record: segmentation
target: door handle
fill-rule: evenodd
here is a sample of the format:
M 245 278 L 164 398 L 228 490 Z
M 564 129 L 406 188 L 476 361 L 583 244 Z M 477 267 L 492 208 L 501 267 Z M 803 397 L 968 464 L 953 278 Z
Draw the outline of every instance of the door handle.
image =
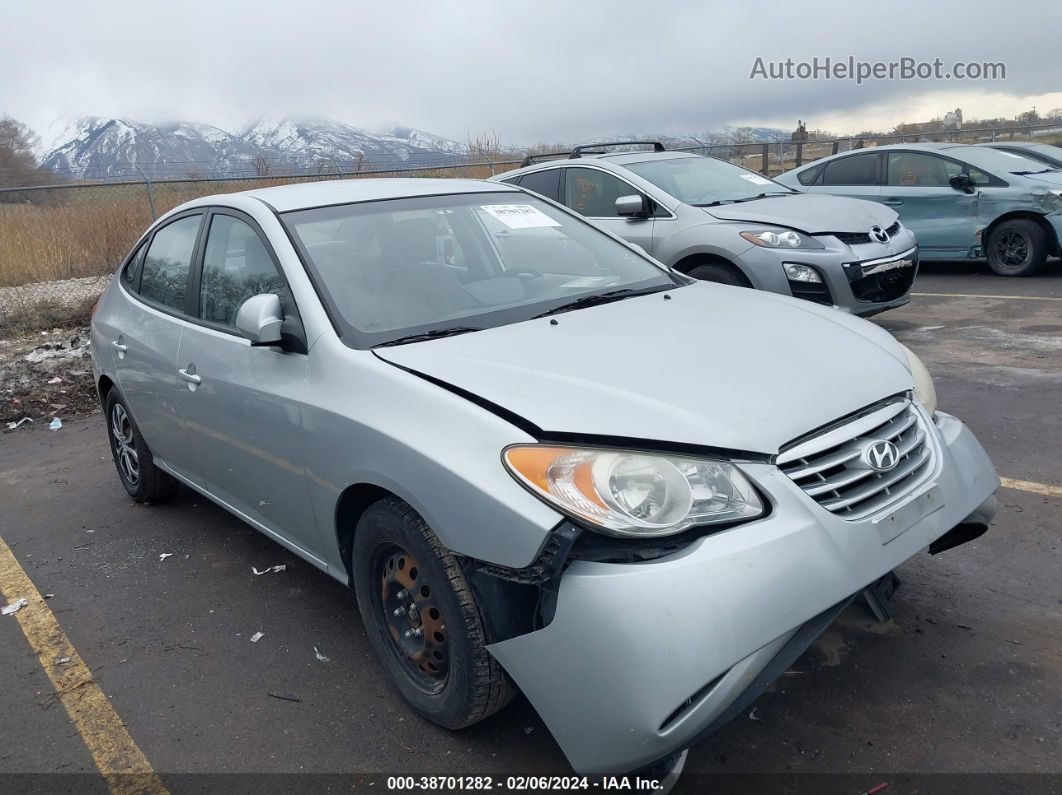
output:
M 127 346 L 115 340 L 112 340 L 111 344 L 115 349 L 121 353 L 127 352 Z
M 895 198 L 885 199 L 882 204 L 895 207 L 900 206 L 904 203 L 902 200 Z
M 179 369 L 178 373 L 181 378 L 191 384 L 200 385 L 202 380 L 200 376 L 194 373 L 190 373 L 187 369 Z

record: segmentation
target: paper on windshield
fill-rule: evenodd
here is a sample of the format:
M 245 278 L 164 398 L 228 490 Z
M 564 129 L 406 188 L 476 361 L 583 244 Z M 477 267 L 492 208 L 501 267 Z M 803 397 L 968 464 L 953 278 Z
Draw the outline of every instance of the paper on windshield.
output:
M 754 184 L 761 185 L 768 185 L 772 184 L 770 180 L 755 174 L 742 174 L 740 177 Z
M 562 225 L 533 206 L 521 204 L 493 204 L 491 205 L 481 205 L 481 209 L 487 212 L 511 229 L 519 229 L 543 227 L 556 227 Z

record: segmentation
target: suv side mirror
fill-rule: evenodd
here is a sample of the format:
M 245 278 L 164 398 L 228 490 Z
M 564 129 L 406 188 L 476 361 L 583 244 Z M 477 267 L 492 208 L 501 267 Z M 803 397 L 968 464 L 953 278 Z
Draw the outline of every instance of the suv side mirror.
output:
M 642 218 L 647 218 L 651 215 L 651 210 L 648 198 L 642 194 L 634 194 L 618 197 L 615 201 L 615 211 L 618 216 Z
M 969 174 L 961 173 L 950 178 L 949 182 L 952 187 L 958 190 L 962 190 L 966 192 L 971 192 L 974 190 L 974 186 Z
M 239 308 L 236 318 L 236 327 L 242 336 L 250 340 L 253 345 L 271 345 L 281 342 L 281 327 L 284 321 L 279 297 L 274 294 L 258 294 L 247 299 Z

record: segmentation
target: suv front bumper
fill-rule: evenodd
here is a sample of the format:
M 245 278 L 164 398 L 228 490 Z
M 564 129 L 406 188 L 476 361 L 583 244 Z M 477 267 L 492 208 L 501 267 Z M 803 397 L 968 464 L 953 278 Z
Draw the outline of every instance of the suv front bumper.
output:
M 938 412 L 931 434 L 937 461 L 933 476 L 891 510 L 897 511 L 935 485 L 943 495 L 942 505 L 884 545 L 874 521 L 848 522 L 822 509 L 772 464 L 742 464 L 742 469 L 775 503 L 769 517 L 700 538 L 678 553 L 648 562 L 624 564 L 574 561 L 562 575 L 554 618 L 545 628 L 488 646 L 533 704 L 577 772 L 585 774 L 629 772 L 686 747 L 728 720 L 735 705 L 741 708 L 806 647 L 850 598 L 970 517 L 989 521 L 999 479 L 981 445 L 958 419 Z
M 917 273 L 919 252 L 913 235 L 905 229 L 887 244 L 844 245 L 831 236 L 817 238 L 826 245 L 825 249 L 796 249 L 790 250 L 754 247 L 742 254 L 740 260 L 754 287 L 835 307 L 858 316 L 869 316 L 906 304 Z M 795 282 L 788 279 L 784 269 L 786 263 L 807 265 L 815 269 L 822 280 L 821 284 Z M 900 259 L 913 259 L 914 265 L 904 272 L 884 270 L 880 273 L 864 277 L 863 272 Z

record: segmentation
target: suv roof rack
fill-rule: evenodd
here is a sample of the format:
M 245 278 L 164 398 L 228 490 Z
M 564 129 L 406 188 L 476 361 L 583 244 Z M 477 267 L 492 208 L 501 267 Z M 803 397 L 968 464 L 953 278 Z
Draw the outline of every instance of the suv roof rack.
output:
M 652 146 L 654 152 L 662 152 L 666 151 L 665 146 L 660 141 L 613 141 L 588 144 L 577 146 L 570 152 L 569 159 L 575 159 L 581 157 L 584 151 L 589 150 L 608 147 L 636 145 L 641 145 Z
M 571 156 L 571 150 L 566 150 L 564 151 L 552 152 L 546 153 L 530 154 L 525 157 L 521 163 L 521 167 L 527 167 L 542 159 L 557 158 Z

